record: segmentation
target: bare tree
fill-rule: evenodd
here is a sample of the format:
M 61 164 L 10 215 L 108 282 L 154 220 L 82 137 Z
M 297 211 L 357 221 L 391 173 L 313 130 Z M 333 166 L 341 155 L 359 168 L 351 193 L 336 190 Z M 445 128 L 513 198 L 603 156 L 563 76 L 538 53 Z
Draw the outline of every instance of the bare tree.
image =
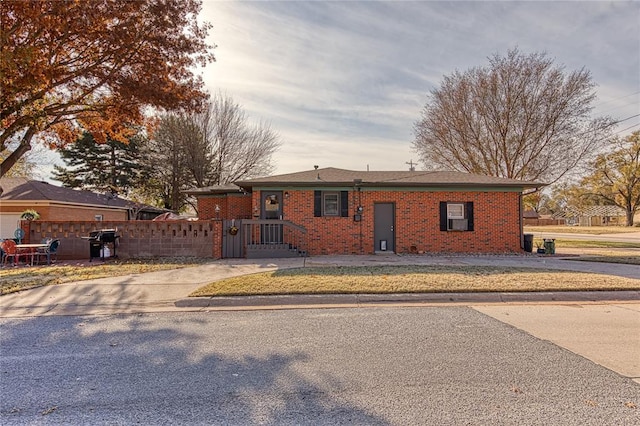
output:
M 186 164 L 187 155 L 185 147 L 190 144 L 186 141 L 194 136 L 195 128 L 187 115 L 169 114 L 161 118 L 161 119 L 150 140 L 142 157 L 151 170 L 149 179 L 145 184 L 145 192 L 162 200 L 162 207 L 179 212 L 186 204 L 186 195 L 181 192 L 189 187 L 190 180 Z
M 259 176 L 269 173 L 272 169 L 271 158 L 280 144 L 278 135 L 266 123 L 250 124 L 243 110 L 230 97 L 217 94 L 200 113 L 174 113 L 161 117 L 145 158 L 154 169 L 153 176 L 148 183 L 148 192 L 155 193 L 164 200 L 163 205 L 173 210 L 178 210 L 190 202 L 182 191 L 190 188 L 224 184 L 245 178 Z
M 463 73 L 457 71 L 445 77 L 440 87 L 431 91 L 430 97 L 422 112 L 422 117 L 414 126 L 415 139 L 413 145 L 427 169 L 447 169 L 508 178 L 543 181 L 547 183 L 555 182 L 579 165 L 592 157 L 599 141 L 608 137 L 612 121 L 607 118 L 591 119 L 592 103 L 596 97 L 590 73 L 584 69 L 566 74 L 563 66 L 556 66 L 543 52 L 526 55 L 513 48 L 504 58 L 496 54 L 489 59 L 489 66 L 473 68 Z
M 271 158 L 280 145 L 279 136 L 273 131 L 268 123 L 260 122 L 256 124 L 250 124 L 243 110 L 232 98 L 219 93 L 211 101 L 206 111 L 201 115 L 199 120 L 208 143 L 208 149 L 212 157 L 212 163 L 213 183 L 218 184 L 223 184 L 246 178 L 264 175 L 272 171 Z

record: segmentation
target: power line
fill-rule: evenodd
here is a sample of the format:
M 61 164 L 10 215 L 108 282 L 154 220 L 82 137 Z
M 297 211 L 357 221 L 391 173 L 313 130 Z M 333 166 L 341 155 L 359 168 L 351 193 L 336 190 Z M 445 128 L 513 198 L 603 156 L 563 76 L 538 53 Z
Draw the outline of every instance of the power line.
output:
M 636 115 L 631 116 L 624 119 L 618 120 L 613 122 L 610 126 L 612 126 L 620 123 L 631 119 L 633 118 L 640 117 L 640 114 L 636 114 Z
M 599 102 L 593 107 L 595 108 L 599 107 L 599 106 L 614 102 L 618 100 L 625 99 L 635 95 L 640 94 L 640 90 L 635 92 L 628 95 L 623 96 L 604 101 Z M 614 108 L 611 109 L 617 109 L 618 107 Z
M 638 105 L 635 103 L 631 103 L 629 104 L 621 105 L 607 109 L 603 111 L 599 111 L 598 114 L 600 115 L 604 115 L 611 111 L 613 111 L 628 108 Z
M 602 130 L 610 128 L 618 124 L 632 119 L 638 117 L 640 117 L 640 114 L 637 114 L 626 118 L 614 121 L 610 123 L 603 127 L 602 126 Z M 588 134 L 593 132 L 594 130 L 593 129 L 589 129 L 575 135 L 576 138 L 581 137 Z M 605 137 L 595 141 L 597 143 L 609 138 Z M 625 130 L 613 132 L 617 133 L 624 131 L 629 129 L 623 129 Z M 635 124 L 634 126 L 631 127 L 635 127 Z
M 640 123 L 638 123 L 631 126 L 621 130 L 614 132 L 615 134 L 619 134 L 628 130 L 632 129 L 632 128 L 640 126 Z

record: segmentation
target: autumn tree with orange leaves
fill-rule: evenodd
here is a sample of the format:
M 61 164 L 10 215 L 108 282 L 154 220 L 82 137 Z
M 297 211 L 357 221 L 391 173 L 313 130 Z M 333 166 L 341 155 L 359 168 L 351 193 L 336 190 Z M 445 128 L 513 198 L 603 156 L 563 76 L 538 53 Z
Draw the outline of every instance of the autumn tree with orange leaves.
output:
M 144 123 L 144 108 L 195 110 L 208 98 L 201 77 L 194 74 L 195 68 L 214 61 L 213 47 L 205 41 L 211 24 L 196 21 L 202 5 L 199 0 L 148 0 L 126 1 L 115 0 L 21 1 L 3 0 L 0 4 L 0 150 L 19 140 L 18 147 L 0 163 L 0 178 L 30 149 L 35 136 L 53 149 L 75 141 L 82 132 L 89 132 L 99 144 L 110 139 L 126 143 L 132 124 Z

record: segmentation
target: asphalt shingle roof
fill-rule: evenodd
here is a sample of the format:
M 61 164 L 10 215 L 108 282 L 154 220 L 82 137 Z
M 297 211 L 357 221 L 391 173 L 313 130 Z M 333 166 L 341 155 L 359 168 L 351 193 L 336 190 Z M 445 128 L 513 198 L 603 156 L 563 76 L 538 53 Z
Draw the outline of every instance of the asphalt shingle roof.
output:
M 236 184 L 244 188 L 250 188 L 254 186 L 299 185 L 314 185 L 323 186 L 354 185 L 354 181 L 361 180 L 362 185 L 391 186 L 419 186 L 423 187 L 436 186 L 502 186 L 528 188 L 535 188 L 545 185 L 541 183 L 472 174 L 467 173 L 448 171 L 357 171 L 331 168 L 320 169 L 253 179 L 236 182 Z
M 29 180 L 25 178 L 2 178 L 0 181 L 0 186 L 4 190 L 0 196 L 0 201 L 23 201 L 44 200 L 83 205 L 101 206 L 126 209 L 130 207 L 134 202 L 117 197 L 113 197 L 84 190 L 77 190 L 53 185 L 43 181 Z M 144 210 L 155 211 L 165 211 L 151 206 L 144 206 Z
M 183 192 L 190 195 L 209 194 L 222 194 L 238 192 L 243 192 L 242 188 L 234 184 L 227 184 L 225 185 L 217 185 L 199 188 L 196 188 L 184 191 Z

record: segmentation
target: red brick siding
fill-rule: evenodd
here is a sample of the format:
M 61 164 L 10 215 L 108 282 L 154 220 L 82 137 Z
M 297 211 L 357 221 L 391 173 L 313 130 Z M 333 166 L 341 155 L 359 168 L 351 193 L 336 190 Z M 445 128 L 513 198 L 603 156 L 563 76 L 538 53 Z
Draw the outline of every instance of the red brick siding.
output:
M 251 217 L 251 194 L 224 194 L 226 195 L 202 196 L 198 197 L 197 201 L 198 211 L 198 216 L 200 220 L 217 219 L 242 219 Z M 220 212 L 216 215 L 215 208 L 217 204 L 220 208 Z
M 252 198 L 250 194 L 246 194 L 244 195 L 230 195 L 228 198 L 228 203 L 227 210 L 228 214 L 226 218 L 229 219 L 235 219 L 252 218 Z
M 520 223 L 519 192 L 472 192 L 380 191 L 349 191 L 349 217 L 313 217 L 314 194 L 312 190 L 288 190 L 289 196 L 283 203 L 284 218 L 305 227 L 308 232 L 308 251 L 310 255 L 331 254 L 369 254 L 374 252 L 374 203 L 382 202 L 395 203 L 395 247 L 397 253 L 410 253 L 412 248 L 429 253 L 517 253 L 522 251 L 520 245 Z M 474 202 L 474 231 L 457 232 L 453 231 L 440 231 L 439 201 Z M 357 205 L 362 205 L 362 222 L 355 222 L 353 218 Z M 260 193 L 256 190 L 253 195 L 253 207 L 260 209 Z
M 109 210 L 97 208 L 78 208 L 67 206 L 50 206 L 50 207 L 42 209 L 42 212 L 38 210 L 41 216 L 40 220 L 53 220 L 76 221 L 94 221 L 96 215 L 102 215 L 104 221 L 118 221 L 127 220 L 128 218 L 127 212 L 123 210 Z
M 39 205 L 36 201 L 32 204 L 23 206 L 2 206 L 2 212 L 11 212 L 20 213 L 28 209 L 32 209 L 38 212 L 40 216 L 40 220 L 55 221 L 91 221 L 95 220 L 95 215 L 103 215 L 103 220 L 112 220 L 116 221 L 123 220 L 127 220 L 127 212 L 124 210 L 115 210 L 80 206 L 66 205 Z

